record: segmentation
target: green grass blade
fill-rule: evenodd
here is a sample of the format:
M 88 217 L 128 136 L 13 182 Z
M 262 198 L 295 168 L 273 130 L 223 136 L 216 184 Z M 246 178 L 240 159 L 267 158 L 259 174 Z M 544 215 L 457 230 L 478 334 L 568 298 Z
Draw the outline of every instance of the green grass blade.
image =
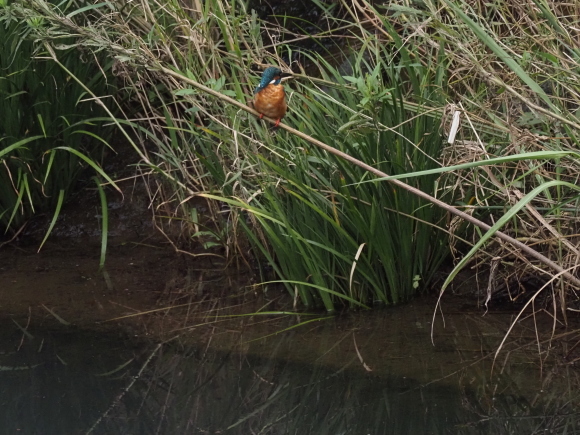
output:
M 53 229 L 60 214 L 60 212 L 64 199 L 65 192 L 62 188 L 59 193 L 59 195 L 55 210 L 49 227 L 39 247 L 37 252 L 39 252 L 48 238 Z
M 33 141 L 40 139 L 44 138 L 43 137 L 42 135 L 39 135 L 24 139 L 23 139 L 11 145 L 6 147 L 7 148 L 0 149 L 0 158 L 9 153 L 17 149 L 21 148 L 26 144 Z
M 106 257 L 108 236 L 108 206 L 107 201 L 106 194 L 98 178 L 94 177 L 95 182 L 96 182 L 101 204 L 101 213 L 102 217 L 101 228 L 101 248 L 99 266 L 100 271 L 104 266 Z
M 49 152 L 54 152 L 54 150 L 64 150 L 69 152 L 75 155 L 80 158 L 84 161 L 90 166 L 102 177 L 109 182 L 109 184 L 117 190 L 122 196 L 122 191 L 116 184 L 104 171 L 96 162 L 84 154 L 77 150 L 70 147 L 62 146 L 55 148 Z

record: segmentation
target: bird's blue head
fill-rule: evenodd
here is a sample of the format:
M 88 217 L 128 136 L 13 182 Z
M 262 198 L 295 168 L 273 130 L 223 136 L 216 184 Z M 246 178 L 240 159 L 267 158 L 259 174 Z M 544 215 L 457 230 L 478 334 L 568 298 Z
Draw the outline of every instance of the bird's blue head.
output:
M 259 84 L 255 89 L 254 94 L 264 89 L 273 81 L 275 85 L 280 84 L 281 80 L 282 72 L 279 68 L 275 67 L 269 67 L 263 72 L 261 80 Z

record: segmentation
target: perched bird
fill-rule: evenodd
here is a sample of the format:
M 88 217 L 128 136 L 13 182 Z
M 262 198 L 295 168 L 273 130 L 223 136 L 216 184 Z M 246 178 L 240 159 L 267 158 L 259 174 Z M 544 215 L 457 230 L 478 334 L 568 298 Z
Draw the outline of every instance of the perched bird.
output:
M 254 92 L 254 107 L 260 114 L 260 119 L 265 115 L 276 120 L 275 127 L 279 126 L 281 119 L 285 116 L 287 109 L 284 87 L 281 84 L 282 72 L 279 68 L 273 67 L 269 67 L 263 72 L 261 80 Z

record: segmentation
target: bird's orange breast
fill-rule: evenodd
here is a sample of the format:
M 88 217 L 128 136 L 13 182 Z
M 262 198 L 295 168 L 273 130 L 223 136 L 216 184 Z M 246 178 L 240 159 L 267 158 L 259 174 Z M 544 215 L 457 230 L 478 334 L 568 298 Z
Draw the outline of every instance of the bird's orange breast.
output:
M 279 119 L 283 118 L 287 110 L 287 106 L 285 100 L 285 94 L 284 87 L 280 85 L 269 84 L 267 87 L 255 94 L 254 101 L 254 108 L 260 113 L 271 118 L 279 120 Z

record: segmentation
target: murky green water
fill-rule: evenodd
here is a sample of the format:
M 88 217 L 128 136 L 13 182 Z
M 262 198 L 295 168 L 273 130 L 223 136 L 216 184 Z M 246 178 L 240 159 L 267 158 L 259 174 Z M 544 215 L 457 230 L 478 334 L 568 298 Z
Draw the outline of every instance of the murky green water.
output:
M 33 324 L 26 335 L 12 322 L 4 320 L 1 324 L 0 353 L 0 434 L 78 434 L 87 429 L 109 405 L 127 383 L 127 378 L 102 375 L 133 356 L 132 345 L 120 337 L 79 330 L 75 328 L 36 328 Z M 122 370 L 117 376 L 127 373 Z
M 514 374 L 491 374 L 485 360 L 476 366 L 472 354 L 481 352 L 464 348 L 470 340 L 455 340 L 464 349 L 452 348 L 449 340 L 439 347 L 410 344 L 408 340 L 428 339 L 428 333 L 418 326 L 405 332 L 393 330 L 385 331 L 392 339 L 374 343 L 377 333 L 366 330 L 369 326 L 388 325 L 406 310 L 417 310 L 416 306 L 373 315 L 369 324 L 362 315 L 347 319 L 320 320 L 316 326 L 290 331 L 262 340 L 250 341 L 250 333 L 223 340 L 224 330 L 214 325 L 210 336 L 207 327 L 194 328 L 181 338 L 163 344 L 135 339 L 105 331 L 93 332 L 46 321 L 40 328 L 29 324 L 28 336 L 12 321 L 2 321 L 0 365 L 1 417 L 3 434 L 265 434 L 487 434 L 578 433 L 580 416 L 568 400 L 558 403 L 553 398 L 533 404 L 533 391 L 539 376 L 535 364 L 510 364 L 506 370 Z M 193 345 L 187 338 L 197 334 L 206 336 Z M 282 323 L 295 324 L 295 320 L 285 319 Z M 481 347 L 481 338 L 471 343 Z
M 554 334 L 571 334 L 556 341 L 536 336 L 534 321 L 543 332 L 551 330 L 551 318 L 545 313 L 518 323 L 494 362 L 494 354 L 513 318 L 512 314 L 476 311 L 472 301 L 461 306 L 444 297 L 443 315 L 437 315 L 431 341 L 433 299 L 416 300 L 405 306 L 339 316 L 264 314 L 291 309 L 292 302 L 285 292 L 270 291 L 232 299 L 214 298 L 215 294 L 229 295 L 239 287 L 236 280 L 221 272 L 170 263 L 158 250 L 139 251 L 128 244 L 111 250 L 107 275 L 96 272 L 97 259 L 66 249 L 39 256 L 31 253 L 0 251 L 0 434 L 9 434 L 259 434 L 331 435 L 401 434 L 580 434 L 578 372 L 573 362 L 578 356 L 578 335 L 558 326 Z M 155 308 L 148 314 L 102 323 L 106 319 L 135 314 Z M 261 315 L 243 315 L 262 311 Z

